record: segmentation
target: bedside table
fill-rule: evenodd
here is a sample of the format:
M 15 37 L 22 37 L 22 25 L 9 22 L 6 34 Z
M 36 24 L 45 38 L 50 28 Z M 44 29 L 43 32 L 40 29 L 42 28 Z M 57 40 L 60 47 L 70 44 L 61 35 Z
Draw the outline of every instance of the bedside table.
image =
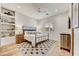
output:
M 17 35 L 16 36 L 16 43 L 19 44 L 24 42 L 24 35 L 23 34 L 19 34 Z

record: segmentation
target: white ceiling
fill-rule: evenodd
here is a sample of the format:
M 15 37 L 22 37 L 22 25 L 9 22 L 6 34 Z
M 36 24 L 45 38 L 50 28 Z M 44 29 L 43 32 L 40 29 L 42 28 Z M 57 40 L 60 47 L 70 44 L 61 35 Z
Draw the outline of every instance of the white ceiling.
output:
M 8 8 L 15 11 L 23 14 L 30 17 L 37 19 L 42 19 L 47 17 L 56 15 L 60 13 L 65 12 L 69 10 L 69 4 L 67 3 L 35 3 L 37 4 L 31 3 L 5 3 L 1 5 L 4 6 L 2 7 Z M 46 11 L 41 13 L 38 12 L 38 8 L 39 8 L 43 11 Z M 48 15 L 45 14 L 48 13 Z

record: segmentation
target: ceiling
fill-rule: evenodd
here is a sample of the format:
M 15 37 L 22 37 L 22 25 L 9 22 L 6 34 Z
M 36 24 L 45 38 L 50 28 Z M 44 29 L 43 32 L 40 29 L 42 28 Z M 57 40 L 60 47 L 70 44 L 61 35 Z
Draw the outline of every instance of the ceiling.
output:
M 40 19 L 41 19 L 51 16 L 57 15 L 57 14 L 65 12 L 69 10 L 69 4 L 67 3 L 3 3 L 2 5 L 3 7 L 8 8 L 15 11 L 25 15 L 39 20 Z M 39 11 L 39 7 L 42 12 L 37 12 Z

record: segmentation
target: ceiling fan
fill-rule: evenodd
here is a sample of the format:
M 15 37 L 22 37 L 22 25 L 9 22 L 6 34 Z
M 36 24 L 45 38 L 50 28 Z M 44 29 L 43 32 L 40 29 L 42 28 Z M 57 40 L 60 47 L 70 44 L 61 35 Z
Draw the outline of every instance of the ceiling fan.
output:
M 33 5 L 37 8 L 37 12 L 40 13 L 47 15 L 49 15 L 47 11 L 42 10 L 42 8 L 40 8 L 37 4 L 33 3 Z

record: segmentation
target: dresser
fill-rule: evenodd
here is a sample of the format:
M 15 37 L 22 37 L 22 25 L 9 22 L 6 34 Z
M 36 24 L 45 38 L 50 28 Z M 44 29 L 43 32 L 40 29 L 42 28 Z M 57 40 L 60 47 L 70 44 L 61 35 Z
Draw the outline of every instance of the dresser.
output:
M 24 42 L 24 35 L 22 34 L 17 34 L 16 37 L 16 43 L 19 44 Z
M 70 34 L 61 33 L 60 36 L 60 40 L 61 44 L 60 42 L 60 48 L 65 50 L 70 51 L 71 43 Z

